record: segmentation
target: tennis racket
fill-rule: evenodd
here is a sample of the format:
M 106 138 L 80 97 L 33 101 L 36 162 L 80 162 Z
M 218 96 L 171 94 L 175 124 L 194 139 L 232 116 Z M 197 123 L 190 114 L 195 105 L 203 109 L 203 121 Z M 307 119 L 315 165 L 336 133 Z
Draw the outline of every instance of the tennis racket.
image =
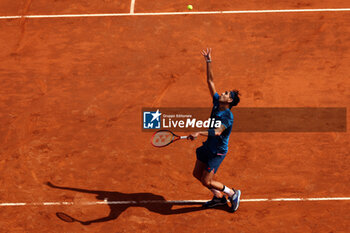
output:
M 186 139 L 189 137 L 185 136 L 179 136 L 168 130 L 160 130 L 156 132 L 155 132 L 152 137 L 151 140 L 151 144 L 156 147 L 163 147 L 167 146 L 176 141 L 182 139 Z

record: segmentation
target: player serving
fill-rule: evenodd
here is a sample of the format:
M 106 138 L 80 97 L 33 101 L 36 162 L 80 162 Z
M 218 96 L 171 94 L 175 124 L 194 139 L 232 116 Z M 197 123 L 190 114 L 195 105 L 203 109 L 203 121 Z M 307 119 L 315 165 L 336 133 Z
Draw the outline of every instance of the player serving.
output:
M 234 212 L 238 209 L 241 195 L 241 191 L 229 188 L 218 181 L 214 180 L 214 176 L 227 153 L 228 149 L 228 144 L 233 122 L 233 113 L 229 110 L 240 102 L 239 93 L 237 90 L 223 92 L 220 96 L 216 91 L 213 80 L 213 76 L 211 68 L 211 49 L 201 51 L 206 61 L 207 71 L 207 81 L 210 93 L 213 99 L 213 106 L 210 118 L 214 118 L 215 120 L 221 122 L 221 128 L 211 128 L 206 131 L 192 133 L 188 138 L 193 140 L 200 135 L 208 137 L 202 146 L 196 149 L 197 160 L 193 172 L 193 176 L 200 181 L 202 184 L 213 192 L 214 196 L 211 200 L 202 205 L 205 208 L 211 208 L 220 205 L 227 205 L 227 200 L 224 194 L 226 194 L 231 204 L 231 211 Z

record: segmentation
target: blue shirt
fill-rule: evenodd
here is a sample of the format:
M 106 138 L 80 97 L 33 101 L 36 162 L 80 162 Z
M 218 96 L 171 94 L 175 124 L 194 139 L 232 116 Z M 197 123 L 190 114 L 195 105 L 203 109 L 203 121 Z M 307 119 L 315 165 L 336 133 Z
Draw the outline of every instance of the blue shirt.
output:
M 214 121 L 219 121 L 224 125 L 226 129 L 222 132 L 220 136 L 208 136 L 208 140 L 204 142 L 204 145 L 214 154 L 226 154 L 228 150 L 228 146 L 229 138 L 232 128 L 233 122 L 234 120 L 233 115 L 229 108 L 222 111 L 219 110 L 219 97 L 218 93 L 215 93 L 213 97 L 213 106 L 210 118 L 214 118 L 216 120 Z

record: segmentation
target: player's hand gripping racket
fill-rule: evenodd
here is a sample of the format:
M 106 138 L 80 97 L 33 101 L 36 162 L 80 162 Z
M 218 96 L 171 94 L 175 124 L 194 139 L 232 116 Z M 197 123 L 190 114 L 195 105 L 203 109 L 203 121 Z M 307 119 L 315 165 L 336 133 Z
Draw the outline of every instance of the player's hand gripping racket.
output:
M 153 134 L 151 141 L 151 144 L 156 147 L 163 147 L 167 146 L 176 141 L 182 139 L 186 139 L 189 137 L 185 136 L 179 136 L 168 130 L 159 130 Z

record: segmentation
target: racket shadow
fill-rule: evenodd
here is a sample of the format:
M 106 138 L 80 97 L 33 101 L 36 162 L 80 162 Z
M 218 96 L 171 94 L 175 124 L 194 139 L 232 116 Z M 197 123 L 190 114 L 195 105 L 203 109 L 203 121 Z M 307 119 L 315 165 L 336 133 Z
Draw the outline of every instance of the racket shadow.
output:
M 171 215 L 182 214 L 199 211 L 206 210 L 202 206 L 203 203 L 196 202 L 180 201 L 175 203 L 167 202 L 163 196 L 158 195 L 151 193 L 127 193 L 93 190 L 59 186 L 54 185 L 47 181 L 47 185 L 52 188 L 64 190 L 68 190 L 77 192 L 88 193 L 96 195 L 96 200 L 107 200 L 110 211 L 109 215 L 101 218 L 85 221 L 79 220 L 68 215 L 68 214 L 61 212 L 57 212 L 56 215 L 59 219 L 65 222 L 78 222 L 84 225 L 88 225 L 92 223 L 106 222 L 117 219 L 121 213 L 130 207 L 141 207 L 145 208 L 150 211 L 163 215 Z M 230 211 L 228 206 L 219 206 L 212 209 L 227 211 L 228 212 Z

